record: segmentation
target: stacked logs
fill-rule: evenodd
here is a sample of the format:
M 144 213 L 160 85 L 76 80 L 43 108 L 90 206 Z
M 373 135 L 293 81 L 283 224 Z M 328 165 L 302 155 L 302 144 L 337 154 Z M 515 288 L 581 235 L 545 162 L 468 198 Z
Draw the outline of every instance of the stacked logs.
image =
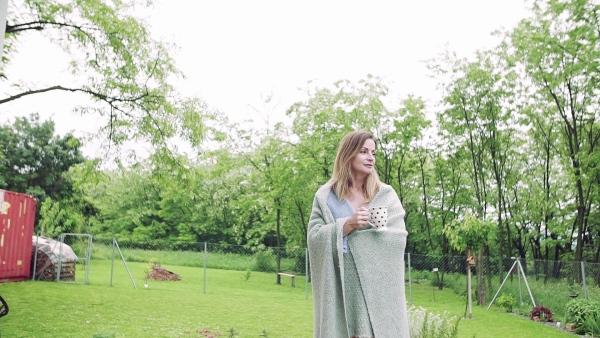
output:
M 32 254 L 31 261 L 32 273 L 35 277 L 35 280 L 50 281 L 56 281 L 58 268 L 58 263 L 54 263 L 47 253 L 38 249 L 37 252 L 37 262 L 33 262 L 36 260 L 35 251 Z M 59 264 L 61 265 L 60 280 L 63 281 L 74 281 L 75 279 L 76 261 L 63 261 Z

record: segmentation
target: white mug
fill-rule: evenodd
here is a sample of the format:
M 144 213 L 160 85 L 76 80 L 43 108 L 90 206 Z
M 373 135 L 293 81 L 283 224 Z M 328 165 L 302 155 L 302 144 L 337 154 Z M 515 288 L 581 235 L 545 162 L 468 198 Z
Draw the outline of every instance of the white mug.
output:
M 375 230 L 379 231 L 386 230 L 386 226 L 388 218 L 387 207 L 383 206 L 378 207 L 373 207 L 369 208 L 369 223 Z

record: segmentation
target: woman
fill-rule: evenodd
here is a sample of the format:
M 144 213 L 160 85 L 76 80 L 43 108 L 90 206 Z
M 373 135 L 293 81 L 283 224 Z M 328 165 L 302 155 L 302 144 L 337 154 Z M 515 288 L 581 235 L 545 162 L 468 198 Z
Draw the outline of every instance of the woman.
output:
M 310 259 L 314 306 L 314 338 L 354 337 L 367 338 L 409 338 L 404 279 L 404 254 L 407 234 L 403 220 L 405 212 L 393 188 L 381 182 L 375 170 L 376 143 L 371 133 L 364 131 L 353 131 L 343 137 L 336 156 L 332 178 L 316 192 L 309 222 L 307 239 Z M 387 231 L 375 231 L 369 224 L 369 207 L 386 206 L 388 211 Z

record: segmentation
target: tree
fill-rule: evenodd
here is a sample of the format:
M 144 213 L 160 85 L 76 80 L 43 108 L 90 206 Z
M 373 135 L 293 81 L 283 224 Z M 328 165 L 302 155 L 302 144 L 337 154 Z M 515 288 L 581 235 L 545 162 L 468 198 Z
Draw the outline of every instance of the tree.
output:
M 600 102 L 597 92 L 598 84 L 598 63 L 600 52 L 596 46 L 600 38 L 598 27 L 600 22 L 600 6 L 595 2 L 586 0 L 568 1 L 559 0 L 555 1 L 534 1 L 532 7 L 532 18 L 523 20 L 508 36 L 510 44 L 514 47 L 514 59 L 523 66 L 528 77 L 537 90 L 536 97 L 542 108 L 539 113 L 544 114 L 549 111 L 544 108 L 552 105 L 551 113 L 548 118 L 561 124 L 562 151 L 558 154 L 569 164 L 571 188 L 575 201 L 573 207 L 576 215 L 572 230 L 576 243 L 573 260 L 582 261 L 584 254 L 584 247 L 592 237 L 587 221 L 592 201 L 598 196 L 590 194 L 598 176 L 598 168 L 599 160 L 597 154 L 600 143 L 600 130 L 597 123 L 597 112 Z
M 40 34 L 65 51 L 70 59 L 64 61 L 74 76 L 73 84 L 53 83 L 46 84 L 22 83 L 18 74 L 2 73 L 0 77 L 4 84 L 4 97 L 0 97 L 0 105 L 17 100 L 29 99 L 37 94 L 57 91 L 79 93 L 89 98 L 89 104 L 77 108 L 78 112 L 84 114 L 97 114 L 105 120 L 102 131 L 112 145 L 119 145 L 128 140 L 146 141 L 158 148 L 167 148 L 174 150 L 168 143 L 171 138 L 177 137 L 189 141 L 192 146 L 198 146 L 203 139 L 204 131 L 202 113 L 205 109 L 204 103 L 196 98 L 179 98 L 170 82 L 171 78 L 181 76 L 169 54 L 169 46 L 153 39 L 145 23 L 130 15 L 146 5 L 151 5 L 152 1 L 125 0 L 121 1 L 87 0 L 83 1 L 37 0 L 10 0 L 7 18 L 6 37 L 3 56 L 7 58 L 6 63 L 18 56 L 21 41 L 29 34 Z
M 62 137 L 54 136 L 54 124 L 51 120 L 40 123 L 38 114 L 33 114 L 29 117 L 17 118 L 12 125 L 0 126 L 0 152 L 3 156 L 0 162 L 1 169 L 0 174 L 1 180 L 5 189 L 33 195 L 41 202 L 48 196 L 56 200 L 65 199 L 73 196 L 73 188 L 72 183 L 65 175 L 72 166 L 85 161 L 80 151 L 81 144 L 78 139 L 69 134 Z
M 36 231 L 42 231 L 47 236 L 54 236 L 62 232 L 87 232 L 87 225 L 90 218 L 96 216 L 98 211 L 92 202 L 87 200 L 82 192 L 77 186 L 78 179 L 74 175 L 72 169 L 80 165 L 89 167 L 94 171 L 95 163 L 85 160 L 80 151 L 81 144 L 78 139 L 69 134 L 62 137 L 54 135 L 54 124 L 51 120 L 40 122 L 37 114 L 33 114 L 28 118 L 17 118 L 12 125 L 0 126 L 0 151 L 4 156 L 0 158 L 0 188 L 33 195 L 37 198 Z
M 474 197 L 473 203 L 478 217 L 485 219 L 492 217 L 489 209 L 494 209 L 497 222 L 499 256 L 505 256 L 509 240 L 503 212 L 506 189 L 506 163 L 513 146 L 512 141 L 517 134 L 514 125 L 510 119 L 514 113 L 510 100 L 513 86 L 511 80 L 514 76 L 502 66 L 502 59 L 492 52 L 479 52 L 475 61 L 462 60 L 448 54 L 442 62 L 430 66 L 439 73 L 452 75 L 445 87 L 447 93 L 443 99 L 447 108 L 438 116 L 442 137 L 446 138 L 453 145 L 469 155 L 468 167 L 470 182 Z M 478 277 L 478 302 L 485 305 L 487 292 L 484 280 L 489 263 L 485 262 L 477 271 Z M 485 260 L 489 255 L 489 248 L 484 245 L 479 253 L 479 260 Z M 489 287 L 491 287 L 491 277 L 487 274 Z M 445 66 L 450 70 L 442 70 Z
M 402 100 L 397 115 L 393 116 L 393 128 L 381 134 L 379 142 L 383 151 L 385 160 L 384 168 L 390 168 L 389 183 L 397 187 L 398 194 L 406 213 L 406 221 L 414 230 L 420 227 L 420 231 L 414 231 L 410 241 L 412 245 L 419 245 L 418 250 L 433 252 L 438 245 L 433 245 L 432 224 L 429 212 L 430 190 L 429 180 L 430 170 L 430 155 L 429 132 L 433 131 L 431 127 L 432 122 L 427 119 L 425 102 L 420 98 L 411 95 Z
M 446 256 L 450 253 L 451 248 L 446 237 L 443 234 L 443 230 L 449 224 L 455 220 L 468 203 L 464 202 L 469 200 L 469 190 L 466 184 L 463 184 L 463 170 L 461 170 L 459 164 L 461 161 L 457 159 L 457 154 L 444 155 L 440 149 L 433 156 L 433 162 L 431 186 L 435 189 L 435 193 L 431 194 L 432 199 L 431 204 L 433 207 L 431 213 L 431 217 L 439 229 L 440 237 L 436 243 L 440 248 L 443 258 L 443 266 L 439 289 L 443 287 L 444 272 L 450 270 L 447 268 L 448 260 Z
M 471 254 L 472 251 L 476 251 L 488 242 L 488 237 L 494 227 L 493 223 L 484 221 L 468 212 L 467 212 L 462 220 L 455 220 L 442 230 L 450 245 L 459 251 L 466 252 L 467 262 L 467 294 L 468 316 L 472 319 L 471 280 L 471 265 L 475 263 L 475 259 Z

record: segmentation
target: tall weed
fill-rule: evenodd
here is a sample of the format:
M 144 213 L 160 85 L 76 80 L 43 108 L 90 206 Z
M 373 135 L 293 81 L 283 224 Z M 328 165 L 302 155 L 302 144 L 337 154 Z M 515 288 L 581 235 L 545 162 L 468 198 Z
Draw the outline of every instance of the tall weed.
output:
M 437 314 L 432 313 L 421 307 L 410 306 L 408 310 L 409 324 L 409 329 L 410 337 L 415 338 L 456 338 L 458 335 L 458 324 L 461 319 L 455 316 L 449 317 L 447 313 Z

